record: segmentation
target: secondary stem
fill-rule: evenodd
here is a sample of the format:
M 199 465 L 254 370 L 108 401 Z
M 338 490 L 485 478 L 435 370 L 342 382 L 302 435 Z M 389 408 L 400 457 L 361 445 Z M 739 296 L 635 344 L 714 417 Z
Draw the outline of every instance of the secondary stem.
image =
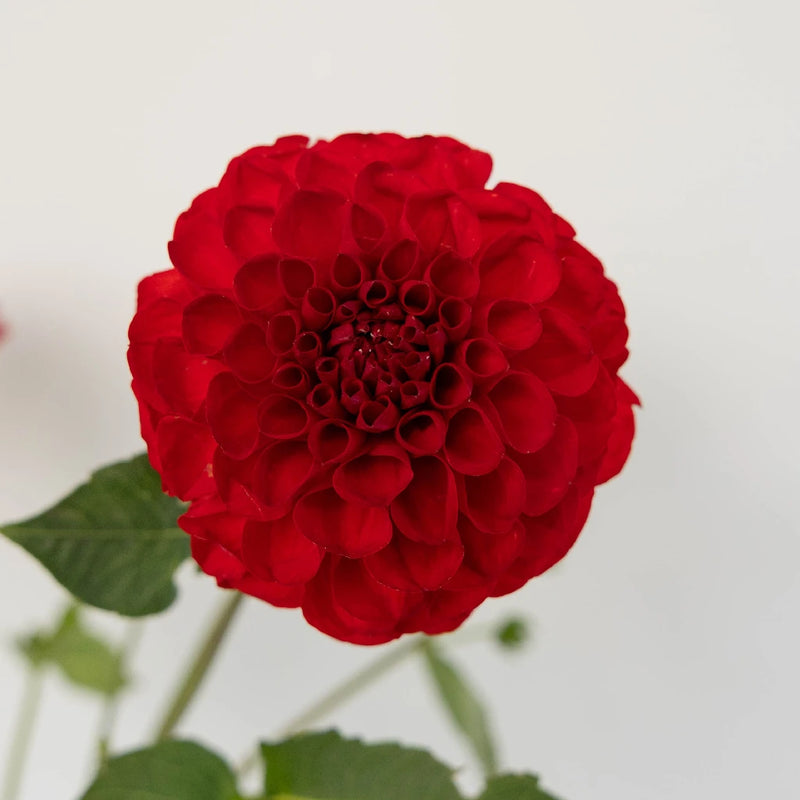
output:
M 41 669 L 34 667 L 30 667 L 27 676 L 16 729 L 9 752 L 2 796 L 3 800 L 14 800 L 18 792 L 40 703 L 43 677 Z
M 98 733 L 98 758 L 100 767 L 106 762 L 109 756 L 111 745 L 111 739 L 120 703 L 120 693 L 118 692 L 110 696 L 106 697 L 101 715 Z M 138 646 L 143 630 L 143 625 L 139 620 L 128 624 L 121 650 L 122 663 L 127 672 L 135 650 Z
M 156 739 L 160 741 L 169 737 L 198 690 L 215 656 L 244 597 L 240 592 L 233 592 L 222 604 L 218 613 L 205 635 L 197 652 L 190 663 L 183 680 L 179 686 L 156 732 Z

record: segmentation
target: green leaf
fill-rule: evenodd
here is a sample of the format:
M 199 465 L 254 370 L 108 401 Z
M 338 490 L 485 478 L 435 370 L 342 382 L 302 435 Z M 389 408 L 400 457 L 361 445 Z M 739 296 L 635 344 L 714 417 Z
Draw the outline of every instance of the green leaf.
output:
M 485 790 L 477 800 L 559 800 L 555 796 L 543 791 L 539 786 L 537 777 L 530 775 L 504 775 L 490 779 Z
M 154 746 L 111 759 L 101 769 L 95 781 L 83 796 L 82 800 L 239 800 L 234 777 L 228 765 L 217 755 L 194 743 L 186 741 L 166 741 Z
M 437 688 L 441 699 L 458 729 L 465 735 L 486 773 L 491 774 L 496 771 L 496 753 L 485 710 L 466 680 L 457 670 L 452 663 L 446 660 L 433 642 L 428 639 L 423 649 L 429 672 Z
M 103 641 L 87 631 L 83 625 L 78 607 L 74 605 L 68 609 L 55 629 L 50 633 L 35 634 L 20 641 L 20 649 L 34 666 L 52 665 L 58 668 L 68 680 L 79 686 L 107 695 L 114 695 L 127 683 L 121 653 L 115 651 Z
M 268 798 L 286 800 L 462 800 L 452 781 L 450 769 L 422 750 L 406 748 L 396 744 L 367 745 L 360 741 L 343 739 L 337 732 L 303 734 L 279 743 L 261 745 L 267 768 L 266 793 Z
M 163 494 L 158 474 L 150 467 L 146 456 L 142 455 L 131 460 L 111 465 L 96 472 L 89 481 L 43 514 L 17 524 L 2 526 L 2 532 L 37 558 L 64 587 L 83 602 L 128 616 L 141 616 L 162 611 L 172 603 L 177 593 L 172 578 L 175 568 L 189 556 L 189 538 L 177 526 L 177 518 L 185 508 L 181 502 Z

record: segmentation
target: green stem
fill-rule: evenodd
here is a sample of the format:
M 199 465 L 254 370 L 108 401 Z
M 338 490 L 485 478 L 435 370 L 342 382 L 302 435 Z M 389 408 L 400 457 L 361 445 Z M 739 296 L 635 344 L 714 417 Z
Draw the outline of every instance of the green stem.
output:
M 393 668 L 412 654 L 418 652 L 425 645 L 425 636 L 411 638 L 391 649 L 378 659 L 339 684 L 286 724 L 278 733 L 278 738 L 284 738 L 306 729 L 312 724 L 329 714 Z
M 427 637 L 421 635 L 409 639 L 393 648 L 373 662 L 336 686 L 291 720 L 278 731 L 275 737 L 282 739 L 306 729 L 311 725 L 329 714 L 368 686 L 376 681 L 404 660 L 423 649 Z M 257 765 L 260 759 L 260 752 L 255 752 L 243 761 L 237 771 L 240 775 L 244 775 Z
M 200 687 L 217 652 L 245 595 L 237 591 L 224 600 L 217 615 L 205 635 L 198 650 L 190 663 L 185 675 L 172 700 L 155 735 L 156 740 L 160 741 L 169 737 Z
M 106 697 L 101 714 L 98 733 L 98 761 L 101 768 L 109 758 L 111 746 L 111 739 L 120 704 L 120 691 Z M 141 621 L 135 621 L 128 624 L 124 639 L 121 648 L 121 658 L 123 666 L 127 670 L 143 633 L 143 625 Z
M 10 747 L 2 796 L 3 800 L 15 800 L 19 789 L 37 715 L 41 698 L 43 676 L 41 670 L 36 667 L 30 667 L 27 675 L 15 734 Z

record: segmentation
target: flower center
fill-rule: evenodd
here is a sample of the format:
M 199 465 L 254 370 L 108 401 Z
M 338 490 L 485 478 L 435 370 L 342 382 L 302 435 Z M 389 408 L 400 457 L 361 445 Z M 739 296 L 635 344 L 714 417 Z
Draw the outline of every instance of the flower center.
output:
M 432 361 L 425 332 L 425 325 L 416 317 L 403 311 L 398 305 L 389 304 L 376 309 L 348 310 L 354 313 L 352 319 L 341 322 L 331 330 L 326 349 L 338 362 L 345 408 L 361 404 L 347 401 L 348 392 L 353 400 L 356 394 L 363 401 L 384 397 L 400 408 L 423 403 L 427 396 L 422 387 L 430 373 Z
M 406 410 L 425 404 L 429 400 L 432 377 L 437 366 L 445 356 L 446 336 L 440 325 L 432 321 L 430 311 L 415 314 L 416 308 L 403 298 L 394 299 L 383 286 L 381 297 L 373 296 L 377 290 L 373 285 L 369 290 L 334 307 L 327 326 L 298 333 L 291 348 L 296 364 L 309 370 L 310 385 L 306 397 L 309 406 L 321 416 L 335 419 L 350 418 L 358 428 L 377 433 L 385 432 L 394 426 Z M 290 389 L 301 391 L 302 381 L 294 380 Z

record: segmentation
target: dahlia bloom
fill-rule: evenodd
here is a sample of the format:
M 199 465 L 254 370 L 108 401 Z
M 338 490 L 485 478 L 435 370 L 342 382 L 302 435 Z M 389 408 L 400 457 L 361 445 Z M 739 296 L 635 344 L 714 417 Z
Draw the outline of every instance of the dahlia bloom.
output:
M 366 645 L 384 642 L 408 632 L 440 633 L 457 627 L 485 598 L 512 592 L 562 559 L 586 521 L 595 486 L 619 472 L 631 448 L 635 396 L 617 374 L 627 356 L 624 305 L 599 261 L 574 239 L 575 231 L 532 190 L 508 182 L 486 189 L 492 158 L 449 137 L 348 134 L 327 142 L 292 136 L 250 150 L 232 160 L 218 186 L 200 194 L 177 221 L 169 252 L 174 268 L 145 278 L 139 286 L 138 310 L 130 328 L 129 360 L 148 454 L 167 491 L 192 504 L 179 523 L 191 537 L 193 557 L 219 583 L 285 607 L 301 607 L 308 622 L 335 638 Z

